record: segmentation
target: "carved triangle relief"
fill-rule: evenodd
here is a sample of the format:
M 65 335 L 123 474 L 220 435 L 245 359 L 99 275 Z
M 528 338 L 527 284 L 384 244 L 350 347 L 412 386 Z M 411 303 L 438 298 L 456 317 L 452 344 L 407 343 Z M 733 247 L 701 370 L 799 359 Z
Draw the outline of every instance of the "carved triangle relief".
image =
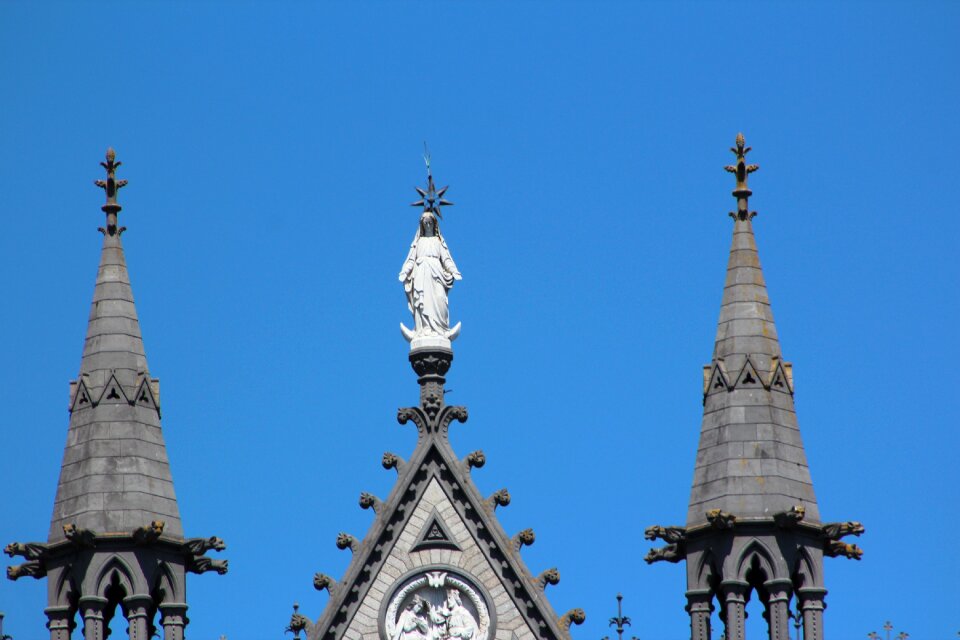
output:
M 737 380 L 736 387 L 740 388 L 741 387 L 763 387 L 763 381 L 752 362 L 748 356 Z
M 149 376 L 141 376 L 140 382 L 134 395 L 134 403 L 135 405 L 155 410 L 159 412 L 159 405 Z
M 777 358 L 776 364 L 769 380 L 768 388 L 773 391 L 779 391 L 793 395 L 792 374 L 792 368 L 789 363 L 785 363 L 781 360 Z
M 394 545 L 370 582 L 355 614 L 340 637 L 351 640 L 457 640 L 464 637 L 473 640 L 535 640 L 541 635 L 534 632 L 511 596 L 513 586 L 505 584 L 462 518 L 438 477 L 427 479 L 427 486 L 401 529 Z M 555 617 L 551 611 L 542 611 L 548 617 Z
M 82 376 L 78 381 L 71 381 L 71 402 L 69 410 L 72 414 L 75 411 L 84 409 L 93 406 L 92 397 Z
M 728 380 L 723 363 L 719 361 L 712 365 L 708 365 L 704 367 L 704 396 L 729 389 Z
M 103 403 L 124 404 L 130 404 L 123 389 L 116 378 L 115 374 L 111 374 L 103 391 L 97 402 L 98 405 Z
M 413 551 L 421 551 L 434 548 L 439 549 L 453 549 L 458 551 L 462 551 L 447 530 L 442 519 L 435 510 L 427 520 L 427 524 L 418 536 L 417 541 L 411 549 Z

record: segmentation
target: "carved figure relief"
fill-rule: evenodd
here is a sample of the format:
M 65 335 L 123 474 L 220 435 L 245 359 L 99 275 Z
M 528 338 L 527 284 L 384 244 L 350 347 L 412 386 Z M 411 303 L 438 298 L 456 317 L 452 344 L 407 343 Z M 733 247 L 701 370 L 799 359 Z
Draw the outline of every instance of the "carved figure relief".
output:
M 464 578 L 445 571 L 429 571 L 410 578 L 396 591 L 387 608 L 383 628 L 386 640 L 488 640 L 490 633 L 490 618 L 486 603 L 475 587 Z

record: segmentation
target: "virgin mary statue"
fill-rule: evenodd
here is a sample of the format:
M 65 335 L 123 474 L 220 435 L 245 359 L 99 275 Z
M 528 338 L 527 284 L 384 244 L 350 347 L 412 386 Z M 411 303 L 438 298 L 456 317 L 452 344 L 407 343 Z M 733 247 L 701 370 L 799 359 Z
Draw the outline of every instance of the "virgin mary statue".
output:
M 439 338 L 444 341 L 450 341 L 456 338 L 460 330 L 460 323 L 451 329 L 449 325 L 448 293 L 455 281 L 462 277 L 440 232 L 436 216 L 428 210 L 422 213 L 417 231 L 398 277 L 403 284 L 410 310 L 414 318 L 414 329 L 410 330 L 401 323 L 401 330 L 405 338 L 416 346 L 416 341 L 426 338 Z

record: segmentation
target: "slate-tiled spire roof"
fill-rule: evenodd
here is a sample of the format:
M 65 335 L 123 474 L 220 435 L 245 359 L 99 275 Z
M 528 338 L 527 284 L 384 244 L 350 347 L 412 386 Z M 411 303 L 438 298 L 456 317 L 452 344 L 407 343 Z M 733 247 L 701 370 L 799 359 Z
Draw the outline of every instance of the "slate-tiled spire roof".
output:
M 771 516 L 797 505 L 804 505 L 806 522 L 819 522 L 820 518 L 794 409 L 791 366 L 783 361 L 752 226 L 753 212 L 748 211 L 747 202 L 751 193 L 747 185 L 747 176 L 759 167 L 746 164 L 745 156 L 748 151 L 740 134 L 737 139 L 737 165 L 726 168 L 737 176 L 737 187 L 732 194 L 738 199 L 738 212 L 732 213 L 734 229 L 712 363 L 704 369 L 704 414 L 687 519 L 687 527 L 706 523 L 705 511 L 717 509 L 736 515 L 738 519 Z
M 120 206 L 116 201 L 116 192 L 127 182 L 115 180 L 115 170 L 120 164 L 110 149 L 103 164 L 108 178 L 96 183 L 106 190 L 107 202 L 102 208 L 107 216 L 99 265 L 79 375 L 71 384 L 69 429 L 49 534 L 50 542 L 64 539 L 63 525 L 71 523 L 98 533 L 129 531 L 155 520 L 166 521 L 165 535 L 182 538 L 182 529 L 160 423 L 159 400 L 159 381 L 150 378 L 147 362 L 121 240 L 123 229 L 116 224 Z

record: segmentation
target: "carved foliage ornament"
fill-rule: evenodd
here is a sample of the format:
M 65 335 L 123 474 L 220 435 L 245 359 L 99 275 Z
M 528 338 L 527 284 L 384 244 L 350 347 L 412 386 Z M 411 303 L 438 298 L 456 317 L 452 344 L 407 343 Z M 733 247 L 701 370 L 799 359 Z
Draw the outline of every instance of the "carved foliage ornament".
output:
M 420 436 L 430 433 L 439 434 L 442 438 L 447 436 L 450 423 L 454 420 L 464 424 L 468 418 L 468 413 L 466 407 L 453 405 L 445 405 L 435 411 L 433 407 L 428 408 L 414 407 L 402 408 L 398 410 L 397 420 L 401 425 L 411 421 L 416 425 Z
M 489 610 L 485 599 L 474 585 L 464 577 L 442 570 L 434 570 L 416 574 L 401 585 L 390 599 L 381 626 L 382 634 L 385 640 L 489 640 L 492 631 Z

